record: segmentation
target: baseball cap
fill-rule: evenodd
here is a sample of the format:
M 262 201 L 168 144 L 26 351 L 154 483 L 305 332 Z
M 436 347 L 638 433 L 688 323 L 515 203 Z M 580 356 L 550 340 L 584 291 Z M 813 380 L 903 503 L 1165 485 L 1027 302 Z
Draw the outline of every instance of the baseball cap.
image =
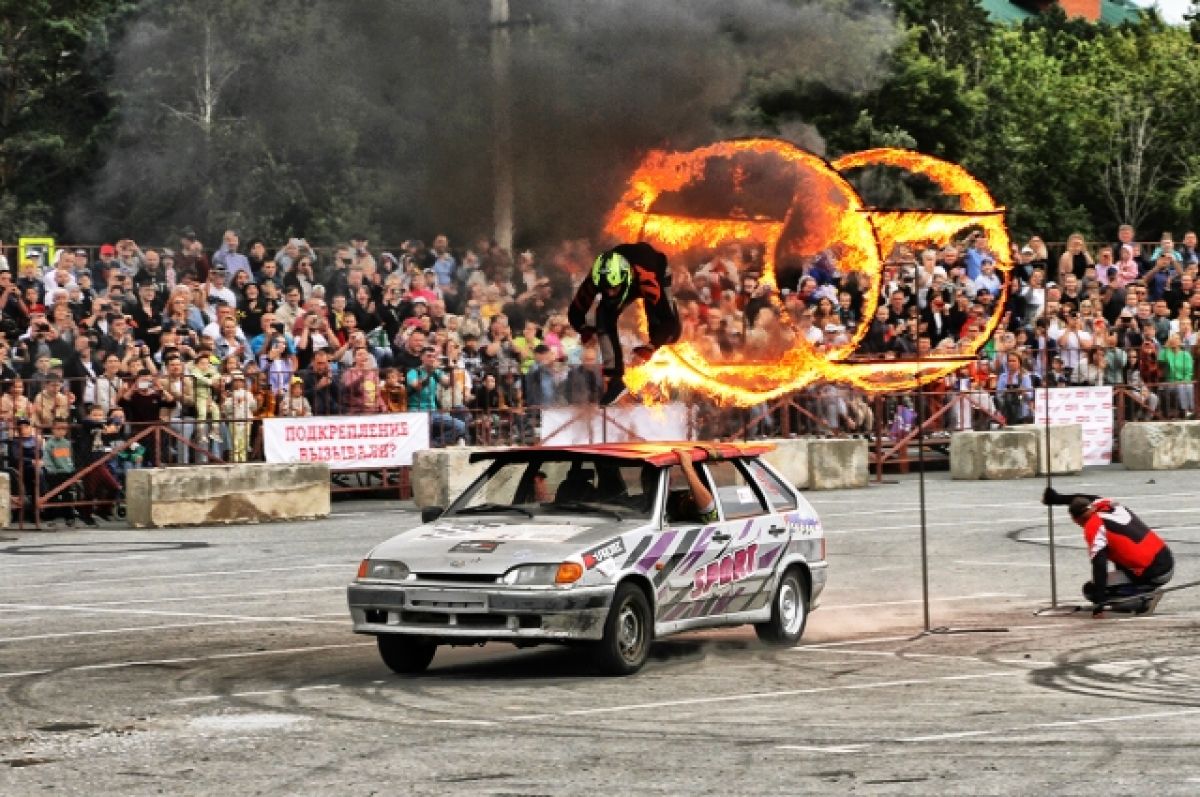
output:
M 110 244 L 104 244 L 100 246 L 99 251 L 100 256 L 111 256 L 116 254 L 116 250 L 114 245 Z

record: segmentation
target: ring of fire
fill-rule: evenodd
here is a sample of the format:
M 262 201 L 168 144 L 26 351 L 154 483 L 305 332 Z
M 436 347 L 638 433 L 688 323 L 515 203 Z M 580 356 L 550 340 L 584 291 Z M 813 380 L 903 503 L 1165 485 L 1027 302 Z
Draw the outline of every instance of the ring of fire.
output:
M 688 387 L 724 403 L 749 406 L 781 396 L 819 381 L 849 384 L 872 393 L 912 389 L 955 370 L 988 340 L 999 323 L 1007 295 L 1007 281 L 984 328 L 953 357 L 930 356 L 917 361 L 852 361 L 847 359 L 862 339 L 877 306 L 883 275 L 883 257 L 898 243 L 943 246 L 966 227 L 978 227 L 986 233 L 997 258 L 997 265 L 1005 279 L 1012 267 L 1003 207 L 997 206 L 984 185 L 958 165 L 923 154 L 897 149 L 876 149 L 847 155 L 830 163 L 785 141 L 759 138 L 724 141 L 684 153 L 651 152 L 635 170 L 622 197 L 607 216 L 604 232 L 620 240 L 648 242 L 673 257 L 694 249 L 711 249 L 730 241 L 753 242 L 764 246 L 762 283 L 774 286 L 778 262 L 790 256 L 834 248 L 841 274 L 859 273 L 868 275 L 870 288 L 863 293 L 862 322 L 845 345 L 820 353 L 801 338 L 774 362 L 713 362 L 688 340 L 659 349 L 650 361 L 626 371 L 626 383 L 632 393 L 645 395 L 647 387 Z M 797 179 L 786 216 L 781 219 L 699 217 L 657 211 L 654 204 L 666 193 L 682 190 L 704 178 L 706 166 L 714 159 L 756 157 L 770 158 L 795 170 Z M 945 194 L 959 196 L 959 211 L 868 208 L 843 175 L 850 170 L 876 166 L 896 167 L 927 178 Z

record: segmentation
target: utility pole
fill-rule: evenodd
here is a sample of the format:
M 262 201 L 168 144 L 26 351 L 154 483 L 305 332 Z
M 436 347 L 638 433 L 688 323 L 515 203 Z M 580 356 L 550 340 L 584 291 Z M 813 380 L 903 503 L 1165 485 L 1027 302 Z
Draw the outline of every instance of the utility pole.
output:
M 494 238 L 500 246 L 511 253 L 513 244 L 514 212 L 514 180 L 512 158 L 511 57 L 511 41 L 509 0 L 491 0 L 491 54 L 493 81 L 494 223 Z

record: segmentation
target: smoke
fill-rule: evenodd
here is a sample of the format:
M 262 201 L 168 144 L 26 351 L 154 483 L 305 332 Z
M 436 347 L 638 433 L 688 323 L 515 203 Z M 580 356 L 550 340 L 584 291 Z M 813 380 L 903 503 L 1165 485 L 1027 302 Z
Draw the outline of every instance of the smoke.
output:
M 492 227 L 496 70 L 488 2 L 478 0 L 337 2 L 333 0 L 199 0 L 185 4 L 158 2 L 130 24 L 119 46 L 114 90 L 122 97 L 113 141 L 94 185 L 80 196 L 69 213 L 70 233 L 80 239 L 128 235 L 163 240 L 186 224 L 211 237 L 229 224 L 272 239 L 298 233 L 327 243 L 359 230 L 387 243 L 447 231 L 459 241 Z M 651 147 L 690 148 L 729 135 L 786 133 L 819 150 L 821 137 L 801 119 L 788 120 L 783 131 L 765 126 L 748 108 L 750 96 L 781 81 L 820 82 L 838 91 L 865 91 L 881 77 L 883 57 L 897 40 L 894 22 L 878 6 L 823 0 L 699 0 L 648 3 L 643 0 L 510 0 L 508 66 L 518 239 L 530 242 L 592 234 L 638 159 Z

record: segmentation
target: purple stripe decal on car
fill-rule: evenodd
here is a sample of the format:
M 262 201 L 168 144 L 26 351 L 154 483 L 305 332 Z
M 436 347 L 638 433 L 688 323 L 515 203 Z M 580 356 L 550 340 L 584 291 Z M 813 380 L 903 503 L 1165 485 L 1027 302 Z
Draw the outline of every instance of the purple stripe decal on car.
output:
M 677 532 L 665 532 L 651 547 L 647 553 L 638 563 L 635 567 L 644 573 L 650 569 L 663 555 L 677 535 Z
M 666 613 L 662 619 L 663 622 L 671 621 L 679 618 L 688 607 L 689 604 L 681 602 L 673 607 Z
M 785 545 L 778 545 L 771 550 L 763 553 L 759 560 L 758 569 L 765 569 L 771 566 L 776 557 L 784 550 Z
M 721 614 L 726 612 L 731 602 L 737 597 L 744 593 L 744 589 L 739 587 L 737 590 L 719 600 L 713 608 L 712 613 L 717 614 Z
M 711 537 L 715 531 L 715 527 L 705 528 L 692 551 L 685 560 L 679 567 L 680 570 L 685 570 L 693 565 L 703 554 L 709 542 Z
M 739 541 L 747 536 L 751 530 L 754 523 L 753 519 L 747 521 L 743 529 L 739 535 L 738 538 Z

